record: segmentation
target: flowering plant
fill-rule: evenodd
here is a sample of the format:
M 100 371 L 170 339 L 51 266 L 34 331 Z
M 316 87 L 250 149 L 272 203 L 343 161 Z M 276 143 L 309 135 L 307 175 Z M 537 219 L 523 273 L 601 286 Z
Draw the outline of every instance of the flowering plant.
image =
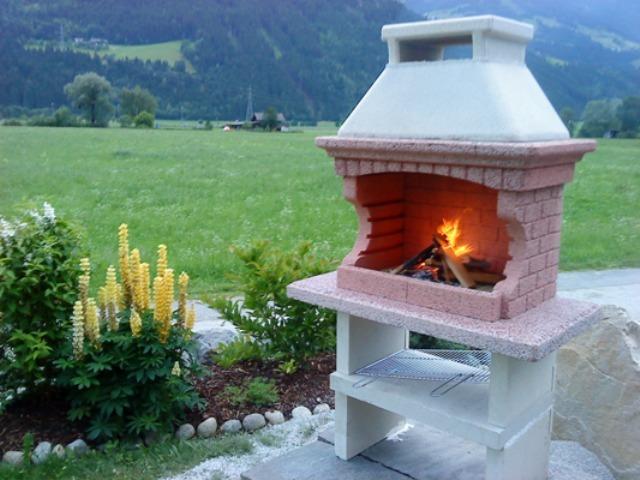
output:
M 71 403 L 69 419 L 88 419 L 89 425 L 88 435 L 90 439 L 121 437 L 170 428 L 189 409 L 201 407 L 202 402 L 192 385 L 193 378 L 200 373 L 195 357 L 196 347 L 191 335 L 196 313 L 187 306 L 188 274 L 182 273 L 179 277 L 179 294 L 177 311 L 172 310 L 174 295 L 174 272 L 168 265 L 166 245 L 159 245 L 156 276 L 150 289 L 150 264 L 142 263 L 139 249 L 129 250 L 127 225 L 121 225 L 119 231 L 119 266 L 121 283 L 117 282 L 115 267 L 110 266 L 107 271 L 105 285 L 99 288 L 97 300 L 89 296 L 91 275 L 89 259 L 83 258 L 80 263 L 82 272 L 78 281 L 78 299 L 73 307 L 72 324 L 72 340 L 67 347 L 67 354 L 55 363 L 61 369 L 60 383 L 69 390 Z
M 0 217 L 0 391 L 10 392 L 14 396 L 19 390 L 27 394 L 35 394 L 39 388 L 44 388 L 54 384 L 55 372 L 51 360 L 65 341 L 65 334 L 76 294 L 75 282 L 79 271 L 78 260 L 81 254 L 79 235 L 68 223 L 57 217 L 52 206 L 45 202 L 42 209 L 28 211 L 12 222 Z

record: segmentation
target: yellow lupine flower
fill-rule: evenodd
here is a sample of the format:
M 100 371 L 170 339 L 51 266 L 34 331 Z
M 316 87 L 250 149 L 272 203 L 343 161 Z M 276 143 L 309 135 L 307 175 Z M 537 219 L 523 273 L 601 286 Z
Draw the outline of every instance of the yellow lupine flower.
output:
M 148 263 L 143 263 L 140 265 L 141 277 L 140 283 L 141 297 L 141 310 L 144 311 L 149 309 L 150 303 L 150 293 L 149 289 L 150 279 L 150 267 Z
M 116 291 L 115 302 L 117 306 L 120 310 L 123 310 L 127 308 L 122 284 L 118 283 L 116 283 Z
M 82 303 L 84 316 L 86 316 L 87 312 L 88 305 L 87 303 L 89 290 L 90 278 L 90 263 L 89 258 L 84 257 L 80 261 L 80 265 L 82 273 L 79 277 L 79 296 Z
M 182 327 L 186 327 L 187 321 L 187 291 L 189 280 L 189 276 L 184 272 L 182 272 L 179 277 L 179 298 L 178 307 L 179 317 L 180 323 Z
M 131 299 L 131 285 L 129 277 L 129 252 L 128 231 L 128 227 L 125 223 L 120 225 L 118 234 L 119 240 L 119 259 L 120 273 L 123 285 L 123 289 L 125 305 L 128 306 Z
M 162 288 L 163 292 L 162 297 L 162 311 L 161 324 L 160 339 L 162 342 L 166 342 L 169 336 L 171 325 L 172 308 L 174 289 L 174 276 L 173 269 L 167 268 L 164 275 Z
M 129 262 L 129 278 L 131 285 L 131 294 L 132 308 L 139 310 L 141 310 L 141 299 L 142 295 L 141 282 L 141 276 L 140 253 L 137 248 L 131 251 Z
M 107 327 L 110 331 L 114 331 L 118 329 L 118 323 L 116 313 L 117 313 L 118 299 L 118 285 L 116 281 L 116 277 L 115 268 L 111 265 L 107 268 L 107 273 L 105 286 Z
M 89 298 L 87 311 L 85 317 L 85 329 L 87 338 L 95 345 L 93 346 L 98 346 L 100 339 L 100 328 L 98 320 L 98 311 L 96 303 L 93 298 Z
M 131 314 L 130 321 L 130 326 L 133 337 L 137 337 L 140 333 L 142 326 L 142 321 L 140 316 L 137 311 L 133 310 Z
M 179 376 L 181 375 L 181 371 L 180 366 L 178 361 L 176 361 L 173 366 L 171 373 L 171 374 L 175 376 Z
M 190 331 L 192 331 L 195 325 L 196 319 L 196 315 L 195 308 L 192 304 L 187 312 L 186 319 L 186 328 Z
M 89 258 L 85 257 L 83 257 L 80 261 L 80 265 L 82 272 L 86 275 L 90 275 L 90 270 L 91 270 L 90 266 L 90 262 Z
M 157 265 L 157 276 L 163 277 L 168 266 L 168 262 L 167 249 L 166 245 L 162 244 L 158 246 L 157 256 L 158 254 Z
M 75 303 L 73 308 L 72 325 L 73 334 L 72 341 L 74 356 L 77 359 L 81 359 L 84 355 L 84 323 L 82 303 L 79 299 Z
M 107 320 L 107 301 L 106 286 L 101 286 L 103 287 L 99 287 L 98 294 L 98 305 L 100 312 L 100 324 L 105 324 Z
M 154 320 L 160 325 L 161 320 L 162 316 L 162 311 L 163 301 L 162 297 L 164 293 L 163 284 L 163 278 L 159 276 L 156 276 L 153 283 L 154 310 Z

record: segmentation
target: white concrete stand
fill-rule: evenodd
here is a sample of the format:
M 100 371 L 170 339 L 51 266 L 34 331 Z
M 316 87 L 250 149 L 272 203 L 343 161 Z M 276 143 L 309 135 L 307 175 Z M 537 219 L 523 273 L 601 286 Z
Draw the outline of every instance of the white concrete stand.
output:
M 408 329 L 375 322 L 339 311 L 337 330 L 337 371 L 331 375 L 331 385 L 336 394 L 335 437 L 335 452 L 338 457 L 348 460 L 379 441 L 409 418 L 486 447 L 486 480 L 547 480 L 555 369 L 555 352 L 536 362 L 531 362 L 493 353 L 491 367 L 491 379 L 489 384 L 462 384 L 441 397 L 433 397 L 429 394 L 440 382 L 380 378 L 363 386 L 356 383 L 364 378 L 354 374 L 355 370 L 408 346 Z
M 407 347 L 408 343 L 408 332 L 404 329 L 377 323 L 338 312 L 337 319 L 337 373 L 347 375 L 381 358 Z M 379 408 L 370 403 L 364 402 L 335 390 L 335 450 L 338 457 L 348 460 L 374 444 L 385 438 L 390 431 L 404 423 L 404 417 L 391 411 Z

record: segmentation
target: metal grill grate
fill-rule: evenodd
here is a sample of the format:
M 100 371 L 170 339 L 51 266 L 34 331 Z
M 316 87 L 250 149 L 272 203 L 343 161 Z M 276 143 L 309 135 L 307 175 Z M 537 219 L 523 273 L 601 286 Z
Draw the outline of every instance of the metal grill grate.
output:
M 432 396 L 441 396 L 462 383 L 466 382 L 475 383 L 487 383 L 490 378 L 490 371 L 491 353 L 487 351 L 465 350 L 417 350 L 410 349 L 397 352 L 379 360 L 356 371 L 356 374 L 372 377 L 385 378 L 394 378 L 445 382 L 432 391 Z M 362 381 L 353 386 L 361 387 L 367 385 L 371 381 Z

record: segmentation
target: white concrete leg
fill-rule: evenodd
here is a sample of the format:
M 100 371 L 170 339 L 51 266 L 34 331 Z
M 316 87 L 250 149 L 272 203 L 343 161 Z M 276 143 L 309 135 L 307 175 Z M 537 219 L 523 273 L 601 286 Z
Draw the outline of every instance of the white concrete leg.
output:
M 548 476 L 548 468 L 552 412 L 552 403 L 555 380 L 555 359 L 555 353 L 538 362 L 528 362 L 493 353 L 489 403 L 489 422 L 505 427 L 515 419 L 527 419 L 526 427 L 511 440 L 501 450 L 487 449 L 486 480 L 546 480 Z
M 339 312 L 337 328 L 337 372 L 348 374 L 374 361 L 404 348 L 408 345 L 408 331 L 402 328 L 381 324 Z M 346 461 L 381 440 L 392 430 L 404 422 L 404 418 L 388 411 L 336 392 L 335 409 L 335 454 Z
M 550 438 L 552 411 L 548 411 L 533 422 L 522 435 L 514 437 L 502 450 L 494 450 L 487 447 L 486 468 L 486 480 L 547 480 L 548 473 Z
M 404 418 L 398 415 L 376 407 L 372 405 L 336 392 L 335 401 L 335 453 L 340 459 L 347 460 L 357 455 L 369 447 L 382 440 L 393 430 L 403 424 Z

